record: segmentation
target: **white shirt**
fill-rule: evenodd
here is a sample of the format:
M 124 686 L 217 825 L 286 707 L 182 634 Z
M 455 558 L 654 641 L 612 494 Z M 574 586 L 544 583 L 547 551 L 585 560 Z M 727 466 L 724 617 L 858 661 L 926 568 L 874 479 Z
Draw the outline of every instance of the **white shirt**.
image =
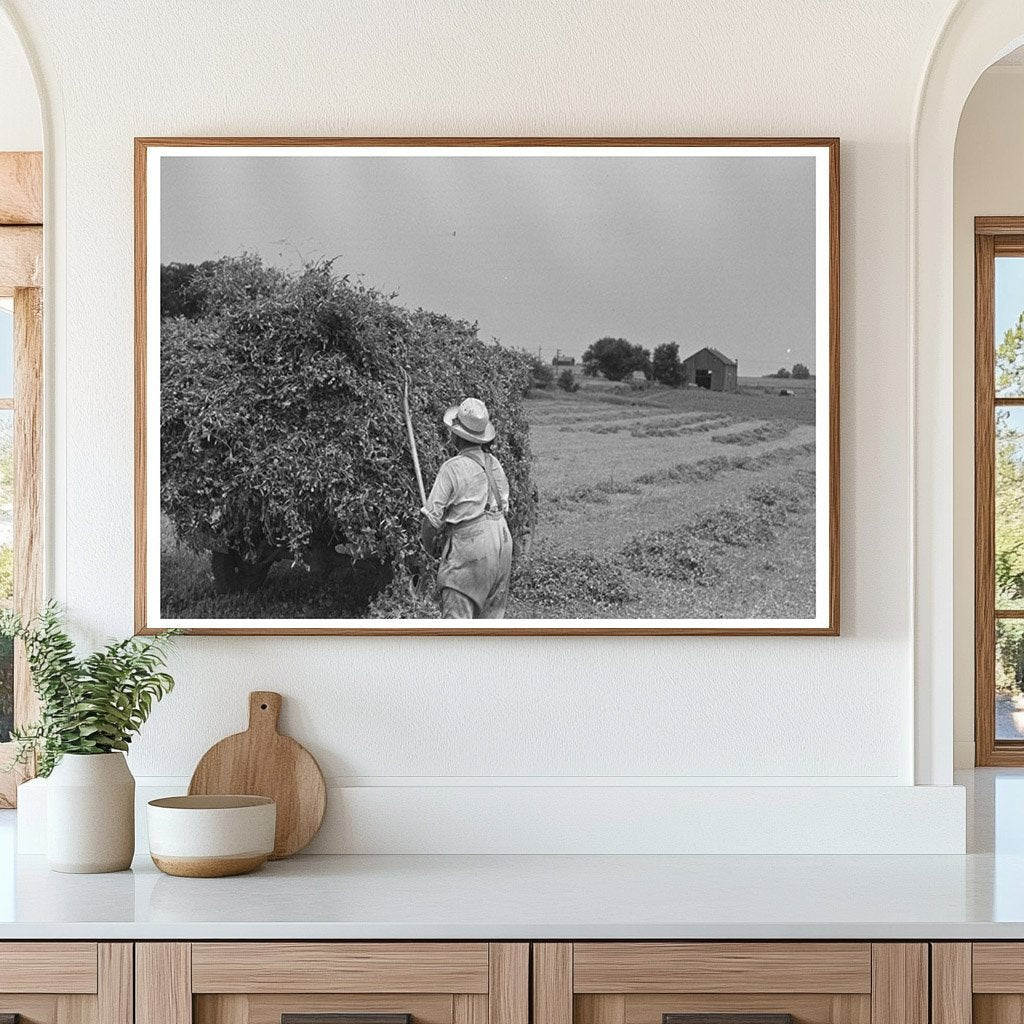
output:
M 445 462 L 440 469 L 422 511 L 435 529 L 440 529 L 443 524 L 456 524 L 478 518 L 484 514 L 488 503 L 488 485 L 487 476 L 480 464 L 471 457 L 460 454 Z M 502 513 L 508 512 L 510 489 L 504 472 L 498 460 L 492 455 L 483 453 L 493 476 Z

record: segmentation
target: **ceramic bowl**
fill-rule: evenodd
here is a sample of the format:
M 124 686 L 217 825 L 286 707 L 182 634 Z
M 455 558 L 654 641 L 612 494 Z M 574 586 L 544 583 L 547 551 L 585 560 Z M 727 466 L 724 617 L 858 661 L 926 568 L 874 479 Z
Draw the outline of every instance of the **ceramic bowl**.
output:
M 166 874 L 189 877 L 223 877 L 247 873 L 261 866 L 273 852 L 276 822 L 276 804 L 268 797 L 241 795 L 204 795 L 161 798 L 149 802 L 147 812 L 150 850 L 153 863 Z

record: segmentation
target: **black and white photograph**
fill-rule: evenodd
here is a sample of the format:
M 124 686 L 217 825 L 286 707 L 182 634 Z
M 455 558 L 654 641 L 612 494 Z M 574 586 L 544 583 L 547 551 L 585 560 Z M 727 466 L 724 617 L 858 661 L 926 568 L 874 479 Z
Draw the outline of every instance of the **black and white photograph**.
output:
M 423 140 L 146 140 L 137 141 L 138 402 L 137 611 L 141 632 L 177 627 L 197 632 L 830 633 L 837 632 L 837 143 L 833 140 Z

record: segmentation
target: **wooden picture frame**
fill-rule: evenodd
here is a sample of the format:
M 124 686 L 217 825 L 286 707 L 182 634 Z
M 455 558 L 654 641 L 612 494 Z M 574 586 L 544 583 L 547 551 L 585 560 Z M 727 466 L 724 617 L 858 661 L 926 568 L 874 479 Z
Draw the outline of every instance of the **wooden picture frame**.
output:
M 839 499 L 839 277 L 840 255 L 839 196 L 839 140 L 835 138 L 305 138 L 145 138 L 135 139 L 135 334 L 136 338 L 135 499 L 136 631 L 145 635 L 173 625 L 201 634 L 318 635 L 779 635 L 834 636 L 839 634 L 840 592 Z M 812 453 L 814 520 L 813 614 L 787 618 L 649 618 L 469 619 L 403 618 L 341 619 L 245 619 L 164 613 L 160 585 L 160 533 L 164 525 L 159 495 L 160 419 L 158 399 L 160 336 L 160 262 L 180 262 L 175 255 L 150 251 L 160 244 L 160 188 L 167 183 L 160 169 L 168 159 L 272 155 L 290 158 L 425 155 L 434 155 L 513 157 L 527 155 L 675 157 L 681 160 L 701 156 L 767 158 L 792 155 L 814 159 L 813 211 L 816 375 Z M 764 384 L 765 394 L 794 394 L 776 382 Z

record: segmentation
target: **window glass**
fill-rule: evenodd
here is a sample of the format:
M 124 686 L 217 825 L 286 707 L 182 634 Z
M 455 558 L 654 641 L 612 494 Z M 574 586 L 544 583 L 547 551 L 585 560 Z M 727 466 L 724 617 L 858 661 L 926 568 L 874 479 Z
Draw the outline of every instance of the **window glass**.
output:
M 1024 740 L 1024 622 L 1017 619 L 996 619 L 996 740 Z
M 995 408 L 995 610 L 1024 609 L 1024 407 L 1018 406 Z
M 13 316 L 12 311 L 0 305 L 0 397 L 9 398 L 13 396 Z
M 997 398 L 1014 397 L 1024 397 L 1024 258 L 1014 256 L 995 258 L 995 302 L 994 306 L 995 346 L 995 392 Z

